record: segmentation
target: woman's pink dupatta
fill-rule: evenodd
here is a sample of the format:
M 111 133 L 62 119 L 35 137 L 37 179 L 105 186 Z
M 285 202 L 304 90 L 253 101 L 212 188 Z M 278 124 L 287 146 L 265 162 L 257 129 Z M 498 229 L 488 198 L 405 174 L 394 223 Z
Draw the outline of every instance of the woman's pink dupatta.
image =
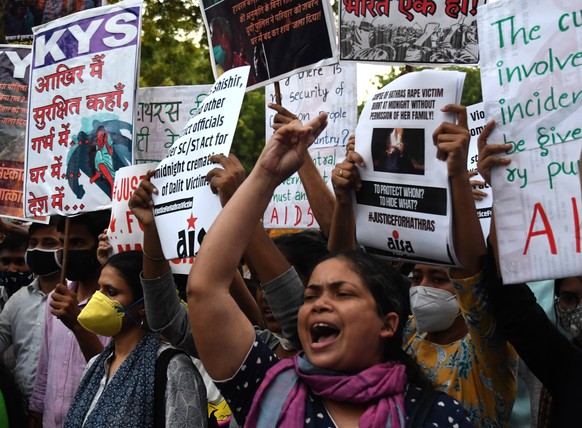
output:
M 359 427 L 382 428 L 404 428 L 406 419 L 404 407 L 404 396 L 407 384 L 407 379 L 404 365 L 396 362 L 388 362 L 375 365 L 356 374 L 348 375 L 320 369 L 310 364 L 302 354 L 292 358 L 283 360 L 271 368 L 267 373 L 255 396 L 245 424 L 248 427 L 270 427 L 277 426 L 293 428 L 300 428 L 304 426 L 305 418 L 305 401 L 310 390 L 313 395 L 326 399 L 368 405 L 359 422 Z M 281 407 L 279 414 L 274 413 L 278 410 L 272 407 Z M 276 405 L 284 399 L 283 407 Z

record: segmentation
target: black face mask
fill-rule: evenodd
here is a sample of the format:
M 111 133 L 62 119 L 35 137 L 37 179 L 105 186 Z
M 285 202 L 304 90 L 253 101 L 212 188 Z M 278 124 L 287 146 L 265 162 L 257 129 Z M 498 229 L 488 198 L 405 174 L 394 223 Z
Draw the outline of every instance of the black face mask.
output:
M 21 288 L 31 283 L 34 277 L 32 271 L 26 272 L 22 272 L 0 271 L 0 285 L 4 287 L 9 297 L 13 295 L 17 291 Z
M 59 253 L 62 249 L 54 250 L 50 250 L 37 248 L 26 250 L 25 259 L 28 266 L 36 275 L 43 276 L 53 274 L 61 270 L 61 264 L 59 260 Z
M 96 255 L 96 248 L 88 250 L 73 250 L 69 251 L 67 256 L 68 258 L 66 272 L 67 279 L 74 281 L 83 281 L 95 275 L 97 269 L 101 267 Z

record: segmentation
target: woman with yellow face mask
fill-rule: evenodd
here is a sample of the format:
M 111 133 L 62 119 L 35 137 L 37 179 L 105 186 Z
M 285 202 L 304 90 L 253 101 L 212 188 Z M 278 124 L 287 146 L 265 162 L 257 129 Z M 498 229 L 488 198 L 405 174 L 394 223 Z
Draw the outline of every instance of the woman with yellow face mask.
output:
M 104 266 L 99 279 L 99 288 L 78 317 L 79 323 L 88 330 L 100 335 L 111 336 L 112 340 L 103 351 L 89 362 L 65 421 L 65 427 L 154 427 L 154 417 L 159 421 L 160 405 L 159 400 L 163 400 L 165 427 L 206 427 L 206 392 L 201 376 L 189 357 L 183 353 L 175 353 L 169 360 L 165 374 L 167 378 L 165 393 L 157 395 L 159 390 L 154 383 L 156 376 L 156 360 L 170 345 L 161 341 L 159 334 L 147 330 L 140 275 L 143 265 L 141 251 L 131 251 L 113 255 Z

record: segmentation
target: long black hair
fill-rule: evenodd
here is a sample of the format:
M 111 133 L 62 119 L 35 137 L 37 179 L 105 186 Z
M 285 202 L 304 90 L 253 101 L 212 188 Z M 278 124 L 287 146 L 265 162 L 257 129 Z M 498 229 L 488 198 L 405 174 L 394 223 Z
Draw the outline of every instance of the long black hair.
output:
M 307 281 L 313 269 L 322 257 L 328 254 L 327 245 L 327 241 L 320 231 L 310 230 L 306 230 L 300 232 L 281 235 L 272 240 L 286 259 L 295 269 L 302 280 Z
M 80 224 L 84 226 L 92 237 L 94 237 L 96 248 L 98 244 L 98 236 L 102 233 L 104 229 L 108 227 L 111 215 L 111 209 L 106 209 L 104 210 L 88 212 L 77 216 L 70 217 L 70 225 Z M 57 231 L 64 233 L 65 231 L 66 217 L 60 215 L 57 222 Z

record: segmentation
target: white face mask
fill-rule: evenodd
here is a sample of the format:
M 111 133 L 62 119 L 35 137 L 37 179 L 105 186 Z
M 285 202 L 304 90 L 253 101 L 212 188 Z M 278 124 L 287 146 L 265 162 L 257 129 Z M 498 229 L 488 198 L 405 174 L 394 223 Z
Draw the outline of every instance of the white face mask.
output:
M 437 332 L 445 330 L 451 327 L 460 310 L 457 301 L 456 296 L 448 291 L 426 286 L 415 286 L 410 288 L 410 300 L 412 313 L 415 319 L 416 327 L 419 332 Z

